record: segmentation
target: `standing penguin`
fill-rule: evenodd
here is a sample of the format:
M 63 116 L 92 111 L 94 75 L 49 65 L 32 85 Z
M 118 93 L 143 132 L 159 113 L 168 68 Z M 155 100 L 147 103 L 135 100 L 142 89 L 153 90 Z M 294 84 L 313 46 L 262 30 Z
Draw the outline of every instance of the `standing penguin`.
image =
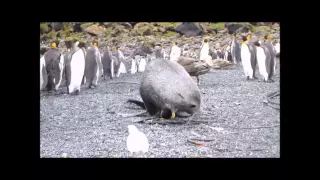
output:
M 45 64 L 45 60 L 43 55 L 40 59 L 40 90 L 42 90 L 47 84 L 47 74 Z
M 50 92 L 58 90 L 59 87 L 61 83 L 64 65 L 64 58 L 61 52 L 57 49 L 57 45 L 56 42 L 55 42 L 51 44 L 51 49 L 45 52 L 43 57 L 45 61 L 45 66 L 47 74 L 47 81 L 48 79 L 47 86 L 47 90 Z
M 158 47 L 156 47 L 155 53 L 155 57 L 158 58 L 160 58 L 165 59 L 166 57 L 165 51 L 163 47 L 161 46 L 163 45 L 158 45 Z
M 243 41 L 241 47 L 241 58 L 244 72 L 247 79 L 247 80 L 251 80 L 256 78 L 255 75 L 256 66 L 257 62 L 256 55 L 256 49 L 254 45 L 249 43 L 248 41 L 250 40 L 251 36 L 251 34 L 246 35 L 248 36 L 243 36 Z
M 82 80 L 83 80 L 85 67 L 85 51 L 79 47 L 79 42 L 77 41 L 73 44 L 72 48 L 65 65 L 65 72 L 67 84 L 67 88 L 68 94 L 74 94 L 78 95 L 80 92 L 80 88 Z
M 271 71 L 269 75 L 269 79 L 271 79 L 274 74 L 274 73 L 276 69 L 276 54 L 273 44 L 272 46 L 271 37 L 270 35 L 266 35 L 265 38 L 265 44 L 266 46 L 269 50 L 271 58 L 270 62 L 270 66 L 271 66 L 273 70 Z
M 206 60 L 209 54 L 209 47 L 208 40 L 206 39 L 204 39 L 202 46 L 200 48 L 200 52 L 199 59 L 202 60 Z
M 114 72 L 118 78 L 122 73 L 127 73 L 127 71 L 125 63 L 127 64 L 130 62 L 126 60 L 125 59 L 124 55 L 123 53 L 120 48 L 121 47 L 116 47 L 116 54 L 115 58 L 117 58 L 113 61 L 114 67 Z
M 112 73 L 112 70 L 114 70 L 113 63 L 112 64 L 111 54 L 109 46 L 106 46 L 105 49 L 104 54 L 101 60 L 102 60 L 103 70 L 103 72 L 104 80 L 106 80 L 108 76 L 109 77 L 112 79 L 114 77 L 114 73 Z
M 231 55 L 233 63 L 236 64 L 240 62 L 241 60 L 241 51 L 240 46 L 236 38 L 236 33 L 234 33 L 233 36 L 233 38 L 231 46 Z
M 265 44 L 260 41 L 259 42 L 256 47 L 257 51 L 257 59 L 260 75 L 264 77 L 263 78 L 264 82 L 272 82 L 271 78 L 270 80 L 269 78 L 271 73 L 273 73 L 273 69 L 271 61 L 271 54 L 268 48 Z
M 280 57 L 280 42 L 277 42 L 275 46 L 276 56 L 276 57 Z
M 138 72 L 144 72 L 144 71 L 146 67 L 147 62 L 145 57 L 142 57 L 139 62 L 138 68 Z
M 136 58 L 134 58 L 132 59 L 131 70 L 131 74 L 135 74 L 137 71 L 137 65 Z
M 176 42 L 174 42 L 170 52 L 170 60 L 175 61 L 179 60 L 178 59 L 181 55 L 181 49 L 178 47 Z
M 224 59 L 224 55 L 223 51 L 219 48 L 218 47 L 217 53 L 217 57 L 220 59 Z
M 98 48 L 98 43 L 99 42 L 95 41 L 93 42 L 93 46 L 89 48 L 86 54 L 85 59 L 85 76 L 86 80 L 89 84 L 88 88 L 94 88 L 98 86 L 98 82 L 99 78 L 103 74 L 102 70 L 103 71 L 102 67 L 100 51 Z
M 213 50 L 210 49 L 209 54 L 212 58 L 213 59 L 217 59 L 218 58 L 217 51 L 217 50 L 213 48 Z

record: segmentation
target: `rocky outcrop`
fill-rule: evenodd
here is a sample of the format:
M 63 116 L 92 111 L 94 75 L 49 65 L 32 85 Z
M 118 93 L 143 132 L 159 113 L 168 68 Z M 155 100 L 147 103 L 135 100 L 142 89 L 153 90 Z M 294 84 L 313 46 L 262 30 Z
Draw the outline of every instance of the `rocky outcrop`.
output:
M 200 28 L 193 23 L 191 22 L 184 22 L 182 23 L 178 26 L 175 28 L 175 31 L 179 33 L 180 35 L 184 35 L 188 37 L 193 36 L 198 36 L 202 34 L 203 32 Z
M 250 28 L 251 28 L 249 24 L 235 23 L 226 23 L 225 26 L 227 30 L 228 34 L 239 33 L 245 33 L 249 32 Z
M 82 27 L 81 26 L 80 22 L 76 22 L 73 27 L 73 32 L 75 33 L 79 32 L 83 32 L 84 31 Z
M 63 23 L 61 22 L 52 22 L 54 23 L 49 23 L 48 26 L 50 30 L 58 31 L 63 29 L 64 27 Z
M 103 27 L 96 25 L 92 25 L 88 27 L 88 29 L 87 27 L 85 31 L 91 35 L 96 36 L 103 36 L 105 33 L 105 31 Z

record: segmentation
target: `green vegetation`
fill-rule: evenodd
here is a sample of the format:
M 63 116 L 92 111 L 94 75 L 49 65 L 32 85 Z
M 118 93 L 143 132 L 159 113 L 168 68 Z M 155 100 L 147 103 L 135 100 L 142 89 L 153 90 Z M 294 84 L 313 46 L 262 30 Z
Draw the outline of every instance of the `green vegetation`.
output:
M 223 30 L 225 25 L 225 23 L 221 22 L 217 23 L 212 23 L 211 26 L 212 29 Z
M 169 31 L 164 34 L 162 35 L 165 37 L 171 37 L 176 35 L 178 33 L 175 32 Z
M 179 22 L 160 22 L 162 23 L 157 23 L 160 25 L 164 27 L 175 27 L 181 23 Z
M 86 23 L 84 23 L 80 25 L 83 29 L 85 29 L 90 26 L 96 23 L 90 22 Z
M 43 32 L 48 32 L 49 29 L 47 23 L 40 23 L 40 30 Z
M 47 37 L 51 39 L 55 39 L 57 35 L 57 32 L 55 31 L 49 31 L 51 32 L 47 33 Z

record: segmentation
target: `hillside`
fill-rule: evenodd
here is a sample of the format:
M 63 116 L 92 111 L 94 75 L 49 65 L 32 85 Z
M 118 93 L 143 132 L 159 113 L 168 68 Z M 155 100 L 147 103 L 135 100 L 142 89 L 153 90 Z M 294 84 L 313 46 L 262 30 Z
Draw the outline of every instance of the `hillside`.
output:
M 116 46 L 126 47 L 130 49 L 142 41 L 148 46 L 152 48 L 158 43 L 160 43 L 165 47 L 170 46 L 172 41 L 176 41 L 182 46 L 185 44 L 191 45 L 195 44 L 194 48 L 200 45 L 203 37 L 208 38 L 211 45 L 221 47 L 223 48 L 229 41 L 233 32 L 237 32 L 239 40 L 241 40 L 240 34 L 243 33 L 251 32 L 260 37 L 268 33 L 272 34 L 275 40 L 280 38 L 280 28 L 278 23 L 247 23 L 226 23 L 218 22 L 196 23 L 166 22 L 101 22 L 85 22 L 81 23 L 78 22 L 74 23 L 40 23 L 40 40 L 41 44 L 48 45 L 49 42 L 56 40 L 60 41 L 59 48 L 65 48 L 65 41 L 72 40 L 78 40 L 87 44 L 89 44 L 94 40 L 98 40 L 101 48 L 107 45 L 113 48 Z

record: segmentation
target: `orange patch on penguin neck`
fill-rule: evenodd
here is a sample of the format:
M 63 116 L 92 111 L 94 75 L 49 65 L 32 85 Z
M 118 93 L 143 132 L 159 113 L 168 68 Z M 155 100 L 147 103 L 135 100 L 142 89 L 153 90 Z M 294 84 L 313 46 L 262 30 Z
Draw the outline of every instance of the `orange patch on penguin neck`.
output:
M 52 48 L 56 48 L 56 43 L 52 43 L 51 46 Z

